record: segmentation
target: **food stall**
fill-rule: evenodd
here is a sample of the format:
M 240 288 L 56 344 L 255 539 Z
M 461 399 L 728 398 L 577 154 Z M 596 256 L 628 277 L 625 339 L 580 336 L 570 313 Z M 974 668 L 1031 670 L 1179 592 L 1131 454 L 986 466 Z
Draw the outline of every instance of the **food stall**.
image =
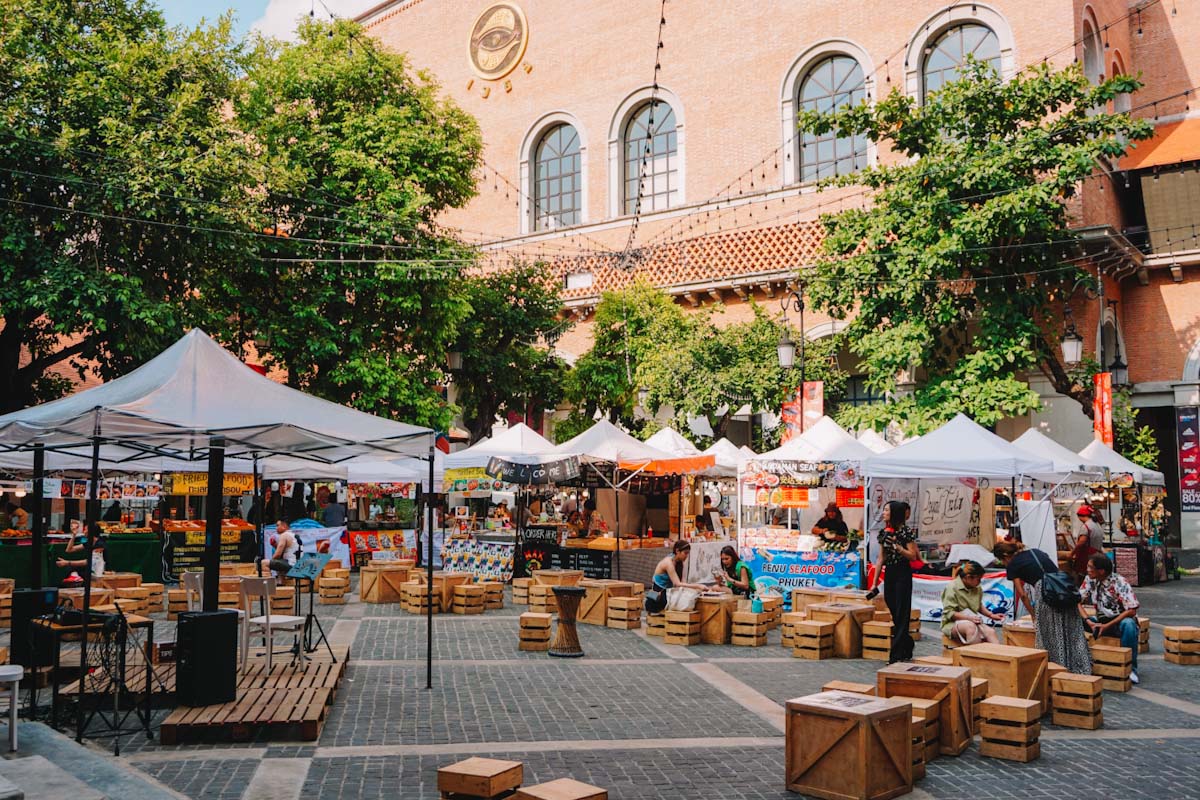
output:
M 1028 476 L 1053 476 L 1056 470 L 1052 459 L 1030 453 L 987 430 L 960 413 L 944 425 L 918 439 L 867 459 L 863 467 L 867 482 L 867 553 L 872 556 L 877 545 L 875 538 L 883 526 L 883 511 L 889 501 L 902 499 L 913 509 L 907 525 L 916 531 L 922 559 L 928 566 L 927 573 L 914 575 L 914 598 L 939 596 L 949 572 L 950 555 L 956 545 L 973 544 L 988 547 L 995 536 L 994 514 L 987 511 L 987 497 L 997 497 L 996 489 L 1004 486 L 1011 503 L 1014 487 Z M 940 605 L 917 603 L 923 619 L 937 621 L 940 617 Z M 985 573 L 985 586 L 991 588 L 1004 578 L 1004 572 Z
M 861 543 L 866 499 L 862 483 L 862 463 L 872 453 L 829 417 L 823 417 L 807 431 L 778 448 L 740 463 L 738 486 L 740 517 L 738 525 L 738 551 L 760 588 L 777 587 L 790 605 L 790 589 L 801 587 L 860 588 L 862 579 Z M 827 543 L 811 532 L 829 503 L 836 503 L 848 528 L 847 543 Z
M 1107 514 L 1105 527 L 1112 547 L 1115 570 L 1134 586 L 1147 585 L 1166 580 L 1166 546 L 1160 534 L 1165 525 L 1165 478 L 1163 473 L 1140 466 L 1122 456 L 1099 440 L 1095 440 L 1080 451 L 1080 456 L 1106 467 L 1110 477 L 1106 484 L 1094 486 L 1094 490 Z

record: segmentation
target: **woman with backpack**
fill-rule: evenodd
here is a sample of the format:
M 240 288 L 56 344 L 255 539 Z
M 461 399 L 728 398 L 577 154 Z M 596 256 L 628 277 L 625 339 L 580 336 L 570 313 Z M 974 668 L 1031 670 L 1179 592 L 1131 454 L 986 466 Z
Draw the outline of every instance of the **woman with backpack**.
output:
M 1064 598 L 1061 608 L 1050 601 L 1051 588 L 1056 596 L 1068 588 L 1078 597 L 1078 592 L 1049 556 L 1040 550 L 1027 548 L 1020 542 L 1003 541 L 993 546 L 993 554 L 1000 563 L 1006 567 L 1006 576 L 1013 584 L 1015 602 L 1026 607 L 1035 623 L 1035 646 L 1047 651 L 1049 661 L 1064 666 L 1070 673 L 1091 675 L 1092 663 L 1091 654 L 1085 638 L 1083 623 L 1077 611 L 1077 599 Z M 1053 582 L 1053 586 L 1047 588 L 1047 582 Z

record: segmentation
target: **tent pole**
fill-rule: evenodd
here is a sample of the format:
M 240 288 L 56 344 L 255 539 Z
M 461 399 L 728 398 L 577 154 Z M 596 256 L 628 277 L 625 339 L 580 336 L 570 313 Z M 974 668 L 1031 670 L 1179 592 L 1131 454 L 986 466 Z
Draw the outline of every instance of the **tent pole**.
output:
M 432 676 L 433 600 L 434 510 L 432 501 L 433 495 L 434 479 L 435 451 L 436 441 L 431 441 L 428 456 L 429 460 L 428 477 L 430 491 L 426 496 L 427 542 L 427 556 L 426 560 L 427 580 L 427 612 L 426 675 L 427 679 L 426 688 L 432 689 Z
M 255 550 L 254 561 L 256 578 L 261 576 L 261 564 L 263 556 L 262 539 L 264 517 L 266 512 L 264 499 L 262 495 L 262 482 L 259 470 L 259 454 L 255 451 L 252 457 L 253 495 L 252 508 L 258 508 L 255 523 L 255 532 L 254 536 Z
M 92 574 L 92 562 L 95 540 L 91 533 L 94 525 L 98 525 L 99 513 L 98 484 L 99 478 L 100 433 L 99 415 L 97 411 L 94 432 L 90 475 L 91 481 L 85 517 L 84 531 L 85 551 L 82 622 L 83 634 L 80 638 L 80 667 L 79 682 L 81 701 L 88 671 L 88 633 L 89 628 Z M 76 728 L 76 742 L 82 742 L 86 715 L 81 710 L 77 713 Z
M 31 589 L 41 589 L 43 568 L 42 559 L 46 521 L 43 508 L 45 459 L 44 445 L 40 443 L 34 446 L 33 459 L 33 502 L 34 508 L 32 530 L 32 558 Z
M 214 436 L 209 438 L 208 469 L 208 481 L 206 503 L 205 551 L 203 557 L 203 611 L 214 612 L 218 610 L 219 586 L 221 527 L 222 523 L 221 508 L 223 491 L 225 440 L 222 436 Z
M 620 557 L 621 548 L 620 543 L 621 539 L 620 516 L 620 496 L 619 479 L 618 467 L 614 467 L 614 491 L 615 513 L 615 535 L 616 539 L 615 544 L 615 579 L 621 580 Z

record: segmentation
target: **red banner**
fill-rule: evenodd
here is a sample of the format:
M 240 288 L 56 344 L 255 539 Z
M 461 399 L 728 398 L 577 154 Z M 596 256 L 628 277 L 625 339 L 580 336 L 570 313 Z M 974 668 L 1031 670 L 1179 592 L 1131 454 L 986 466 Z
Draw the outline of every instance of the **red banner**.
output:
M 783 403 L 781 416 L 784 429 L 781 435 L 781 444 L 803 433 L 824 415 L 823 402 L 823 381 L 809 381 L 796 390 L 794 398 Z
M 847 488 L 836 488 L 836 502 L 839 508 L 863 508 L 865 504 L 864 490 L 861 486 L 853 489 Z
M 1112 386 L 1110 373 L 1104 372 L 1094 375 L 1094 392 L 1093 411 L 1094 437 L 1110 447 L 1114 445 L 1112 411 Z

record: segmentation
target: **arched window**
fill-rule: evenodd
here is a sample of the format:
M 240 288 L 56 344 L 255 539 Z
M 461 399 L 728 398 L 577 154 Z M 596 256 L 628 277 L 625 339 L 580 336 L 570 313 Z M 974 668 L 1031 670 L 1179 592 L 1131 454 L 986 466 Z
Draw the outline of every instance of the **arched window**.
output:
M 798 110 L 828 112 L 861 103 L 866 97 L 866 87 L 863 71 L 857 60 L 845 55 L 834 55 L 823 59 L 809 69 L 799 86 L 796 103 Z M 798 143 L 799 175 L 801 182 L 809 182 L 833 176 L 851 173 L 867 166 L 868 143 L 866 136 L 840 137 L 834 132 L 818 135 L 805 132 L 800 134 Z
M 668 208 L 676 203 L 679 195 L 679 179 L 678 146 L 675 113 L 669 104 L 657 100 L 645 104 L 637 109 L 627 122 L 624 133 L 623 210 L 626 215 L 635 213 L 641 181 L 641 212 Z
M 1098 84 L 1104 80 L 1103 48 L 1097 32 L 1097 26 L 1090 18 L 1085 17 L 1082 28 L 1082 41 L 1083 69 L 1086 77 L 1092 84 Z
M 532 212 L 534 230 L 542 230 L 574 225 L 581 223 L 582 197 L 582 164 L 579 135 L 575 128 L 568 124 L 558 124 L 547 131 L 538 142 L 534 156 L 534 201 Z
M 922 66 L 923 93 L 925 97 L 956 79 L 969 54 L 979 60 L 989 63 L 998 71 L 1001 67 L 1000 44 L 995 32 L 987 26 L 974 23 L 969 23 L 950 27 L 925 48 Z

